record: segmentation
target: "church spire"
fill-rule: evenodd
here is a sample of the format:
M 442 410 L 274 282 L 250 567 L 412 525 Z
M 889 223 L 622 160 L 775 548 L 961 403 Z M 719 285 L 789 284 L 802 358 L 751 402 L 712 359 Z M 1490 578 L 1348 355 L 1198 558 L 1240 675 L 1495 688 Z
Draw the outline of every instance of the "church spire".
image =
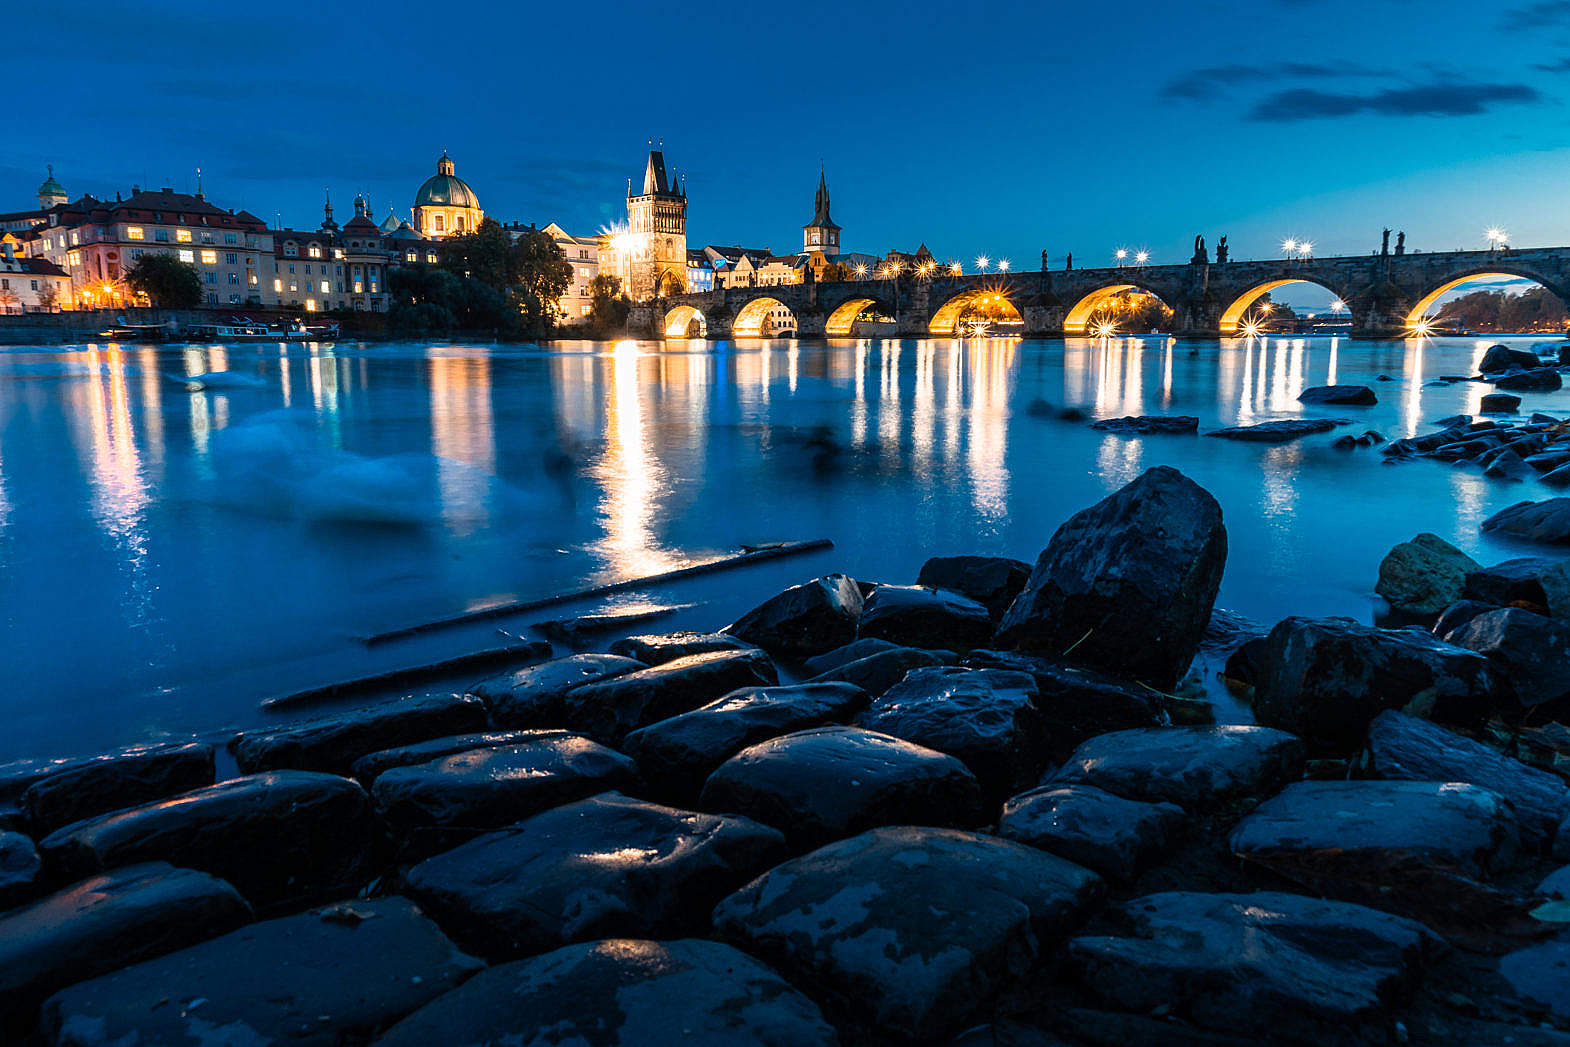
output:
M 321 227 L 324 231 L 336 231 L 338 227 L 333 216 L 333 208 L 330 197 L 330 186 L 324 186 L 324 220 Z

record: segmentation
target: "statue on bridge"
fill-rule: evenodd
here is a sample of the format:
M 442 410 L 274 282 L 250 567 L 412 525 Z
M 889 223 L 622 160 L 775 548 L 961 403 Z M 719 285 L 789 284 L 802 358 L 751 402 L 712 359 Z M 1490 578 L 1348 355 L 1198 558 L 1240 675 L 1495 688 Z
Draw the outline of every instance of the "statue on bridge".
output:
M 1208 252 L 1203 235 L 1196 235 L 1194 241 L 1194 254 L 1191 261 L 1196 264 L 1209 262 Z
M 1044 272 L 1048 271 L 1048 252 L 1044 248 L 1041 252 L 1041 271 Z
M 1228 237 L 1224 235 L 1219 239 L 1216 251 L 1216 263 L 1226 263 L 1229 259 Z
M 1405 233 L 1402 231 L 1398 233 L 1395 249 L 1395 255 L 1400 256 L 1405 255 Z
M 1381 253 L 1382 256 L 1388 256 L 1390 253 L 1390 237 L 1391 231 L 1388 227 L 1383 230 L 1383 235 Z
M 1066 255 L 1066 262 L 1065 271 L 1072 271 L 1072 254 L 1071 252 Z

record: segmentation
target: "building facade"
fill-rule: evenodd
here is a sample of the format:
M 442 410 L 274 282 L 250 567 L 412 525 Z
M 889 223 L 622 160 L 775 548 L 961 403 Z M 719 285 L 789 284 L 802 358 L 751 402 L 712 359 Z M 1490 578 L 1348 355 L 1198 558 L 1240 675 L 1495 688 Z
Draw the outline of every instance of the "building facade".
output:
M 355 215 L 340 229 L 334 220 L 329 200 L 321 229 L 310 232 L 283 229 L 273 230 L 274 252 L 270 280 L 271 303 L 312 312 L 335 310 L 386 312 L 392 302 L 386 285 L 388 269 L 402 261 L 401 251 L 371 218 L 364 197 L 355 198 Z
M 634 301 L 642 301 L 659 296 L 683 293 L 686 289 L 687 263 L 686 221 L 688 203 L 685 188 L 668 176 L 662 151 L 649 150 L 641 193 L 634 195 L 629 182 L 627 202 L 628 231 L 617 238 L 618 265 L 624 273 L 623 286 Z
M 71 292 L 71 282 L 69 274 L 46 259 L 26 257 L 18 252 L 16 242 L 9 238 L 0 241 L 0 314 L 15 314 L 33 312 L 52 312 L 62 307 L 69 299 Z
M 568 233 L 554 221 L 544 227 L 541 231 L 550 236 L 572 268 L 571 280 L 559 303 L 564 324 L 568 325 L 586 323 L 591 313 L 592 292 L 591 284 L 600 271 L 600 259 L 603 243 L 603 237 L 579 237 Z
M 414 229 L 429 240 L 439 240 L 451 235 L 474 232 L 484 217 L 477 195 L 464 180 L 456 176 L 454 163 L 445 151 L 437 162 L 437 173 L 426 180 L 417 191 L 413 207 Z

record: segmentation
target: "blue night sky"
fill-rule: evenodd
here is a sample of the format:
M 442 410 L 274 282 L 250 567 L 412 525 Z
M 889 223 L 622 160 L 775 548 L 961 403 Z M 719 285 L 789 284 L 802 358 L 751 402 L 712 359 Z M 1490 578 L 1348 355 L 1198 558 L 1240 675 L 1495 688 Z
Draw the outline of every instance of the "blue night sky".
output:
M 1149 248 L 1154 262 L 1187 260 L 1194 234 L 1229 235 L 1235 258 L 1268 256 L 1285 236 L 1312 239 L 1319 255 L 1372 251 L 1384 226 L 1406 231 L 1410 249 L 1481 247 L 1487 225 L 1504 226 L 1517 246 L 1570 243 L 1570 0 L 1494 4 L 1406 0 L 1256 0 L 1250 3 L 951 3 L 850 4 L 652 3 L 452 5 L 385 0 L 371 4 L 62 3 L 12 6 L 5 16 L 14 40 L 71 41 L 13 81 L 0 174 L 0 211 L 27 208 L 49 161 L 69 192 L 111 196 L 135 183 L 193 189 L 198 166 L 213 201 L 301 227 L 319 223 L 322 185 L 331 184 L 341 222 L 357 189 L 368 191 L 379 221 L 391 206 L 407 217 L 414 192 L 446 147 L 491 216 L 591 231 L 623 215 L 626 178 L 640 175 L 649 136 L 663 137 L 669 165 L 689 176 L 689 240 L 797 250 L 823 157 L 846 249 L 879 253 L 925 241 L 939 257 L 1007 256 L 1024 269 L 1072 250 L 1078 267 L 1107 263 L 1115 247 Z M 90 40 L 91 60 L 70 52 Z

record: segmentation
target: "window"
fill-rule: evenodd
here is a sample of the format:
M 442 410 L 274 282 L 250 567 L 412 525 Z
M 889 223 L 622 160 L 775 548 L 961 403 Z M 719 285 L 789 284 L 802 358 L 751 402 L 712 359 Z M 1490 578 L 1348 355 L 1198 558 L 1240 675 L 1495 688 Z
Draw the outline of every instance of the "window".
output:
M 237 234 L 230 232 L 226 232 L 224 235 L 224 243 L 229 244 L 237 244 Z
M 135 241 L 140 241 L 144 239 L 144 231 L 142 227 L 135 226 L 127 227 L 127 239 Z
M 240 283 L 240 274 L 236 272 L 230 272 L 228 275 L 228 282 L 232 285 L 236 285 Z
M 178 252 L 180 261 L 190 263 L 194 262 L 194 251 L 187 249 L 183 249 Z
M 234 265 L 238 264 L 238 254 L 233 252 L 228 252 L 225 256 L 227 265 Z
M 460 215 L 456 219 L 456 229 L 459 233 L 465 231 L 466 225 L 465 217 Z
M 437 255 L 433 252 L 427 252 L 426 259 L 428 264 L 435 264 L 437 261 Z
M 363 282 L 359 281 L 354 281 L 354 293 L 358 294 L 363 292 Z
M 291 281 L 289 285 L 289 290 L 292 292 L 298 292 L 298 285 L 297 281 Z
M 75 267 L 80 265 L 80 259 L 79 252 L 72 251 L 67 254 L 67 262 L 69 266 Z
M 284 253 L 285 257 L 292 258 L 298 257 L 298 249 L 296 243 L 290 242 L 284 246 Z
M 330 281 L 324 280 L 320 282 L 321 291 L 324 295 L 331 293 Z
M 176 230 L 176 238 L 177 242 L 188 243 L 192 242 L 192 235 L 190 230 L 182 228 Z
M 10 290 L 9 278 L 0 278 L 0 290 Z
M 210 283 L 216 283 L 217 273 L 208 270 L 204 275 L 205 277 L 205 282 Z
M 38 281 L 35 279 L 30 281 L 30 289 L 36 292 L 39 288 Z
M 78 246 L 80 242 L 79 235 L 75 230 L 71 234 L 71 246 Z
M 159 242 L 168 242 L 169 238 L 167 230 L 159 229 L 155 231 L 155 240 Z
M 313 244 L 309 246 L 308 253 L 310 258 L 319 258 L 322 256 L 321 249 L 318 245 Z
M 282 283 L 281 279 L 274 279 L 273 285 L 275 293 L 281 293 L 282 289 Z
M 201 243 L 213 243 L 213 234 L 209 231 L 204 230 L 201 234 Z
M 144 253 L 143 249 L 135 248 L 130 251 L 130 255 L 133 261 L 141 259 L 143 257 Z
M 201 253 L 201 259 L 202 263 L 211 265 L 217 263 L 217 255 L 216 251 L 210 250 L 203 250 Z
M 214 305 L 218 304 L 218 296 L 216 292 L 209 292 L 206 297 L 208 304 Z
M 231 293 L 229 296 L 229 302 L 232 304 L 237 304 L 241 302 L 241 296 L 237 293 Z
M 408 251 L 406 254 L 406 260 L 410 263 L 417 263 L 417 253 L 413 251 Z
M 438 232 L 445 231 L 445 217 L 439 214 L 434 216 L 433 221 L 433 229 Z
M 306 306 L 307 311 L 315 312 L 316 307 L 315 299 L 307 299 Z
M 296 273 L 296 264 L 291 262 L 288 266 L 288 272 L 292 274 Z
M 248 273 L 248 285 L 254 287 L 258 285 L 258 275 L 254 272 Z

